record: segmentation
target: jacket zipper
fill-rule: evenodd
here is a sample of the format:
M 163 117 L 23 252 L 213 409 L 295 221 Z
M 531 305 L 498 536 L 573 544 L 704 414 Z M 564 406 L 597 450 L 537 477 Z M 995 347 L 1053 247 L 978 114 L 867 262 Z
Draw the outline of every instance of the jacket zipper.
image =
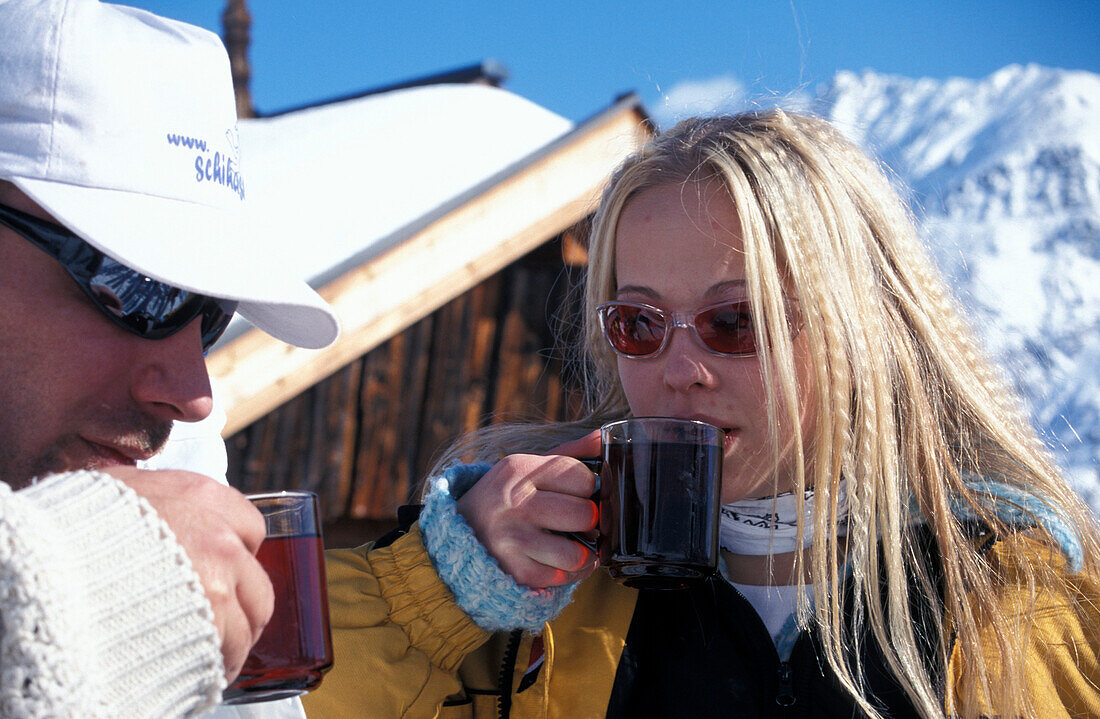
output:
M 998 539 L 996 533 L 990 532 L 990 537 L 984 541 L 978 548 L 978 553 L 985 559 L 992 548 L 997 543 Z M 946 647 L 946 655 L 947 661 L 949 664 L 957 638 L 957 627 L 952 626 L 951 632 Z M 943 687 L 943 693 L 940 697 L 940 701 L 942 705 L 946 698 L 946 687 Z M 945 673 L 947 668 L 945 665 Z
M 797 698 L 794 693 L 793 680 L 793 671 L 789 661 L 784 661 L 780 663 L 778 670 L 778 676 L 779 686 L 775 700 L 777 705 L 784 707 L 791 707 L 797 702 Z
M 523 630 L 514 630 L 510 635 L 506 648 L 503 660 L 499 679 L 500 695 L 498 699 L 498 714 L 500 719 L 509 719 L 512 702 L 512 683 L 514 675 L 514 670 L 522 637 Z
M 978 548 L 978 552 L 983 558 L 987 557 L 992 548 L 998 542 L 998 538 L 995 533 L 990 532 L 991 536 L 982 543 Z M 957 637 L 957 628 L 953 627 L 947 645 L 946 656 L 950 659 Z
M 778 680 L 778 687 L 775 699 L 777 705 L 783 707 L 791 707 L 798 701 L 794 691 L 793 670 L 789 660 L 781 660 L 773 642 L 769 640 L 774 655 L 779 662 L 777 670 Z M 727 584 L 740 599 L 749 605 L 749 609 L 757 618 L 762 627 L 763 623 L 755 609 L 739 590 L 728 581 Z M 796 645 L 803 640 L 806 631 L 801 631 L 795 641 Z M 793 646 L 791 654 L 793 657 Z

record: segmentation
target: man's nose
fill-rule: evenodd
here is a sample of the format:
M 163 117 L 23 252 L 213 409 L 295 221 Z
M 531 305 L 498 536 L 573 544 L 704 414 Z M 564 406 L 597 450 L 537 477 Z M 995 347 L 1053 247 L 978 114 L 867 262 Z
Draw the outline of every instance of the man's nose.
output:
M 131 395 L 143 410 L 156 417 L 174 421 L 195 422 L 209 416 L 213 404 L 211 387 L 203 353 L 201 333 L 201 318 L 197 318 L 179 332 L 161 340 L 142 340 L 131 388 Z

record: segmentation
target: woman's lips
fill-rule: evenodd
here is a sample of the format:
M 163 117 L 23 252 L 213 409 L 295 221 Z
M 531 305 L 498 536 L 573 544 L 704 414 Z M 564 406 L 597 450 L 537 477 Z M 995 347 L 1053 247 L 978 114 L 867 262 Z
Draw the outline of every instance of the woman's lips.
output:
M 724 426 L 721 421 L 711 417 L 699 415 L 683 415 L 685 419 L 690 419 L 712 425 L 722 431 L 723 435 L 723 452 L 728 453 L 736 442 L 740 434 L 740 429 L 736 427 Z M 681 416 L 679 415 L 669 415 L 672 416 Z

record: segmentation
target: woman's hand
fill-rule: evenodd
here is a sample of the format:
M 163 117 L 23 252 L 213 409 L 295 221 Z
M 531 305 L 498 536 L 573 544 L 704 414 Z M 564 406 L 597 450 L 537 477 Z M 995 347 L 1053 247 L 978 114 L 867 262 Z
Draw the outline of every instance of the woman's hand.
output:
M 591 498 L 596 489 L 596 476 L 576 458 L 598 456 L 600 452 L 599 432 L 595 431 L 581 438 L 559 445 L 547 455 L 510 455 L 497 462 L 457 503 L 459 512 L 475 532 L 478 539 L 504 570 L 520 584 L 535 588 L 565 584 L 587 577 L 599 564 L 594 553 L 576 541 L 552 532 L 589 532 L 597 528 L 598 508 Z

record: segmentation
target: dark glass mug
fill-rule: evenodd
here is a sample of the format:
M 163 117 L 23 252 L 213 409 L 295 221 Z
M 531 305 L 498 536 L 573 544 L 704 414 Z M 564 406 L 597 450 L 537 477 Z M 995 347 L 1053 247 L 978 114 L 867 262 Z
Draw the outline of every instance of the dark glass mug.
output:
M 317 497 L 313 492 L 278 492 L 248 496 L 264 516 L 268 532 L 256 555 L 273 583 L 275 595 L 273 616 L 249 654 L 239 675 L 223 693 L 223 704 L 236 704 L 276 700 L 301 695 L 316 688 L 333 662 L 320 521 Z
M 611 576 L 630 587 L 652 589 L 679 589 L 712 575 L 717 570 L 721 481 L 724 432 L 702 421 L 657 417 L 639 417 L 610 422 L 601 428 L 602 451 L 599 460 L 583 460 L 599 477 L 598 501 L 599 513 L 597 540 L 574 533 L 565 533 L 596 552 Z

